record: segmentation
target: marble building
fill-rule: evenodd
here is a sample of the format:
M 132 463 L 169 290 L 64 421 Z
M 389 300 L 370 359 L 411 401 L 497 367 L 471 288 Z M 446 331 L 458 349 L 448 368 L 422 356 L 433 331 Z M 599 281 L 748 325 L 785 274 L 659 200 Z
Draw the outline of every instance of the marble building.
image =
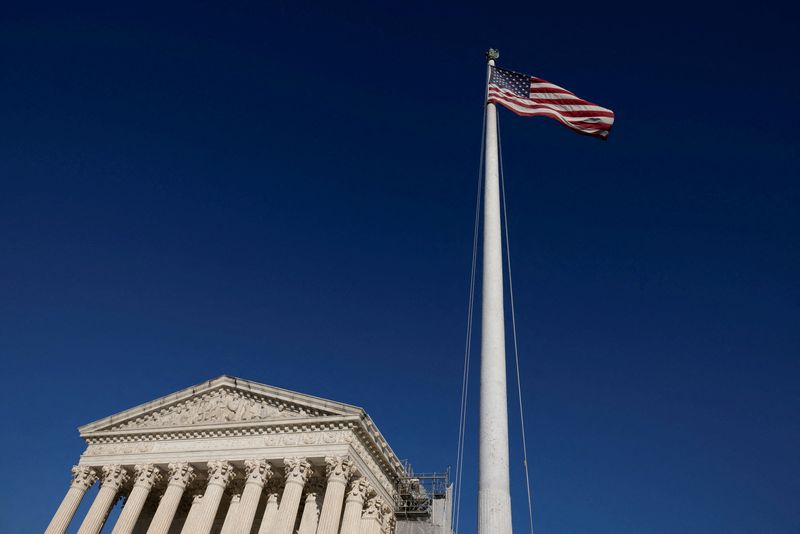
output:
M 78 525 L 78 534 L 109 532 L 113 534 L 401 534 L 405 532 L 450 533 L 449 524 L 434 525 L 423 515 L 409 519 L 402 512 L 404 504 L 398 489 L 408 486 L 409 474 L 368 415 L 360 408 L 224 375 L 83 426 L 78 430 L 88 446 L 72 470 L 72 480 L 45 533 L 62 534 Z M 76 514 L 82 499 L 94 485 L 100 486 L 83 518 Z M 113 507 L 122 508 L 112 525 L 107 519 Z M 444 501 L 436 503 L 441 517 L 450 504 Z M 426 499 L 423 489 L 413 499 Z

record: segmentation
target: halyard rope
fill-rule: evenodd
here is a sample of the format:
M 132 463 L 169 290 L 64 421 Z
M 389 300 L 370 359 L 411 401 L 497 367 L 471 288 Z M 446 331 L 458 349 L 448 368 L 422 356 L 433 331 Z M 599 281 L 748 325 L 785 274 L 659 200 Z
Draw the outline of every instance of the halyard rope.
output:
M 461 488 L 463 477 L 463 466 L 467 409 L 471 349 L 474 309 L 474 301 L 480 216 L 482 194 L 483 169 L 485 146 L 485 112 L 484 114 L 481 138 L 481 145 L 474 222 L 472 260 L 471 266 L 467 326 L 464 357 L 464 369 L 462 382 L 461 411 L 459 425 L 459 434 L 455 478 L 455 489 L 453 515 L 452 523 L 454 527 L 453 532 L 457 534 L 460 520 Z

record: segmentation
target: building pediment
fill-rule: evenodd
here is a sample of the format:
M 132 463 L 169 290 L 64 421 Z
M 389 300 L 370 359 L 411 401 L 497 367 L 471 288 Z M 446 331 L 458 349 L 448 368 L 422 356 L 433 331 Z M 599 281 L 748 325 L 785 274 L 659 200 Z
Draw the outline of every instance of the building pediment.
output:
M 110 433 L 207 426 L 270 423 L 296 423 L 302 420 L 307 423 L 317 420 L 321 422 L 342 417 L 363 415 L 362 409 L 352 406 L 228 376 L 223 376 L 202 384 L 141 405 L 81 427 L 80 432 L 84 436 L 100 433 Z
M 177 461 L 188 462 L 199 468 L 211 461 L 228 461 L 238 465 L 247 460 L 264 459 L 278 464 L 285 458 L 308 458 L 318 463 L 328 456 L 346 456 L 352 458 L 356 470 L 380 487 L 384 497 L 390 498 L 396 481 L 405 475 L 405 468 L 365 411 L 358 407 L 229 376 L 217 378 L 140 405 L 83 426 L 78 430 L 88 446 L 81 458 L 81 465 L 97 466 L 118 464 L 131 466 L 149 464 L 165 466 Z

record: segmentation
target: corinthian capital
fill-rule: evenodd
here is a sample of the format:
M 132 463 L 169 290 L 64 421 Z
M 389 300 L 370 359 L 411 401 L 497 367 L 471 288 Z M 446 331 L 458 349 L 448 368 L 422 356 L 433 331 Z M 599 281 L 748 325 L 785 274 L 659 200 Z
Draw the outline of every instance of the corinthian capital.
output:
M 208 471 L 208 483 L 219 485 L 226 487 L 235 476 L 233 467 L 228 461 L 212 461 L 207 463 Z
M 353 461 L 348 457 L 344 456 L 331 456 L 325 457 L 327 477 L 329 481 L 335 481 L 345 483 L 349 479 L 353 472 Z
M 196 475 L 193 467 L 188 462 L 181 462 L 179 463 L 172 463 L 168 464 L 169 474 L 169 485 L 175 485 L 184 488 L 193 481 Z
M 304 458 L 288 458 L 284 459 L 286 482 L 295 482 L 304 484 L 313 473 L 310 462 L 309 462 Z
M 118 491 L 129 479 L 129 475 L 126 469 L 119 465 L 115 464 L 116 465 L 106 465 L 101 467 L 102 475 L 101 485 L 105 487 L 111 487 Z
M 392 510 L 389 506 L 384 506 L 384 514 L 383 521 L 381 527 L 381 534 L 394 534 L 396 526 L 396 520 L 394 514 Z
M 245 460 L 245 468 L 247 483 L 256 483 L 263 487 L 267 481 L 273 474 L 270 464 L 268 464 L 266 460 Z
M 366 519 L 371 518 L 376 518 L 380 523 L 383 520 L 385 503 L 382 497 L 376 496 L 368 500 L 365 506 L 362 517 Z
M 141 486 L 151 490 L 153 485 L 157 483 L 161 480 L 162 476 L 160 469 L 152 464 L 144 464 L 142 465 L 135 465 L 134 469 L 135 477 L 135 486 Z
M 85 491 L 93 485 L 97 481 L 98 477 L 96 471 L 90 467 L 86 466 L 73 466 L 71 470 L 72 474 L 72 479 L 71 486 Z
M 374 491 L 369 483 L 366 478 L 362 477 L 353 480 L 350 486 L 350 489 L 348 493 L 348 498 L 357 498 L 363 500 L 370 494 Z

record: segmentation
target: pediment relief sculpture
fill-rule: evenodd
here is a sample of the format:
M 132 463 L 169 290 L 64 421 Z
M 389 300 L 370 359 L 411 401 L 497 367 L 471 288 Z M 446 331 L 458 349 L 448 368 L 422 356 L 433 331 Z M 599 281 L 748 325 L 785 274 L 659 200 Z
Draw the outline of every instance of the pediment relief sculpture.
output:
M 158 427 L 169 427 L 224 423 L 287 419 L 323 415 L 316 411 L 307 410 L 301 407 L 274 401 L 268 398 L 245 393 L 232 389 L 217 389 L 158 410 L 156 410 L 111 427 L 109 430 L 119 430 Z

